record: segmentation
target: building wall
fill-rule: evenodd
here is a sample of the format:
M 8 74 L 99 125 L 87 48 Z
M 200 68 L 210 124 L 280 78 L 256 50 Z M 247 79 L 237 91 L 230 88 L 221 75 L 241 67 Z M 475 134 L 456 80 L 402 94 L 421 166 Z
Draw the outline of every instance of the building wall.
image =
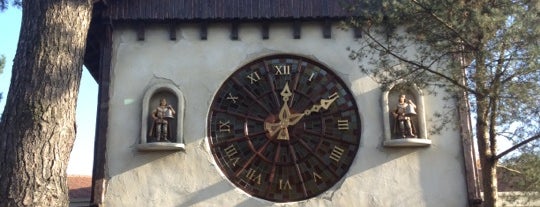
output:
M 291 24 L 272 24 L 270 28 L 270 38 L 266 40 L 261 39 L 260 25 L 241 24 L 238 41 L 229 39 L 230 30 L 229 25 L 211 24 L 208 29 L 208 40 L 200 40 L 198 25 L 183 25 L 177 32 L 177 41 L 169 40 L 168 27 L 158 25 L 147 27 L 144 41 L 137 41 L 137 35 L 131 27 L 116 26 L 114 30 L 111 78 L 109 124 L 107 133 L 105 206 L 284 206 L 252 197 L 235 187 L 221 173 L 210 152 L 206 136 L 206 123 L 210 104 L 215 93 L 226 78 L 241 66 L 257 58 L 271 54 L 288 53 L 308 57 L 326 65 L 337 73 L 355 94 L 362 121 L 362 136 L 359 150 L 353 164 L 345 177 L 327 192 L 308 200 L 286 204 L 292 206 L 467 206 L 467 199 L 461 143 L 458 131 L 450 127 L 439 135 L 430 135 L 432 146 L 420 148 L 388 148 L 382 146 L 384 138 L 381 102 L 382 91 L 376 83 L 359 71 L 357 63 L 349 59 L 346 47 L 357 45 L 351 31 L 341 31 L 333 26 L 331 39 L 323 39 L 320 23 L 302 24 L 301 39 L 293 39 Z M 185 98 L 184 133 L 185 151 L 139 152 L 142 100 L 146 89 L 157 83 L 174 85 L 181 90 Z M 442 96 L 425 95 L 427 121 L 443 104 Z M 432 126 L 428 121 L 427 128 Z

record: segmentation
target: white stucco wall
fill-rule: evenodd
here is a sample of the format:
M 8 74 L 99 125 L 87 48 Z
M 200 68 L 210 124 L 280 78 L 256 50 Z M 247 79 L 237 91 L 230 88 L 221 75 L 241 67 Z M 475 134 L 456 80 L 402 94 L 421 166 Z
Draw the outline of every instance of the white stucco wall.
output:
M 302 39 L 293 39 L 291 24 L 272 24 L 270 28 L 270 39 L 262 40 L 260 26 L 241 24 L 239 33 L 240 41 L 229 40 L 229 26 L 210 24 L 208 31 L 208 40 L 200 40 L 198 25 L 184 25 L 178 30 L 176 42 L 169 40 L 168 27 L 155 26 L 146 28 L 145 41 L 137 41 L 136 34 L 132 28 L 115 27 L 114 31 L 110 99 L 109 124 L 107 136 L 105 206 L 412 206 L 466 206 L 467 199 L 460 137 L 457 131 L 443 131 L 442 135 L 429 135 L 433 145 L 423 148 L 386 148 L 382 146 L 384 138 L 381 104 L 381 90 L 377 84 L 359 71 L 357 64 L 349 59 L 346 47 L 356 45 L 351 31 L 344 31 L 333 28 L 331 39 L 323 39 L 320 24 L 302 24 Z M 215 93 L 226 78 L 241 66 L 259 57 L 278 53 L 289 53 L 305 56 L 327 65 L 342 78 L 355 94 L 362 121 L 362 134 L 360 147 L 355 160 L 345 178 L 325 193 L 309 200 L 285 204 L 274 203 L 252 197 L 236 188 L 221 174 L 208 149 L 206 138 L 206 121 L 210 104 Z M 146 89 L 157 83 L 173 84 L 182 91 L 185 99 L 184 131 L 185 151 L 145 152 L 138 151 L 136 146 L 140 141 L 141 110 L 143 96 Z M 427 121 L 433 112 L 443 105 L 442 96 L 435 97 L 427 95 L 425 99 Z

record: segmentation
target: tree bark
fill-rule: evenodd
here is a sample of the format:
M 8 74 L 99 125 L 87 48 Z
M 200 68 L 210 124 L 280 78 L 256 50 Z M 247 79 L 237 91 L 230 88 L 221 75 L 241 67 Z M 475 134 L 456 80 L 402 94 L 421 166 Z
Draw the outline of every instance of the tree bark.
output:
M 486 114 L 487 108 L 487 103 L 482 100 L 478 102 L 477 134 L 477 141 L 479 149 L 479 156 L 482 168 L 481 170 L 482 178 L 483 195 L 484 201 L 483 206 L 488 207 L 495 206 L 497 198 L 496 167 L 496 163 L 494 158 L 495 154 L 492 153 L 489 140 L 489 134 L 488 130 L 487 115 L 482 117 L 482 114 Z
M 481 165 L 482 184 L 484 201 L 483 204 L 484 207 L 491 207 L 496 205 L 497 197 L 496 163 L 497 163 L 495 151 L 496 149 L 496 142 L 492 142 L 493 138 L 491 135 L 490 126 L 496 123 L 490 123 L 492 116 L 492 112 L 490 109 L 492 102 L 490 102 L 490 87 L 488 83 L 488 78 L 486 77 L 487 71 L 485 67 L 484 57 L 481 53 L 477 53 L 475 60 L 477 60 L 476 74 L 474 78 L 477 88 L 480 93 L 476 95 L 477 108 L 476 129 L 477 142 L 479 153 L 479 157 Z
M 483 206 L 486 207 L 495 207 L 498 199 L 497 193 L 498 191 L 497 187 L 496 170 L 496 164 L 497 163 L 492 160 L 485 160 L 484 168 L 482 168 L 482 172 L 483 180 L 482 178 L 484 191 L 483 193 L 484 197 L 484 201 Z M 483 178 L 486 177 L 486 179 Z
M 18 46 L 13 66 L 11 82 L 6 105 L 0 124 L 0 202 L 0 206 L 69 206 L 66 170 L 75 137 L 75 112 L 87 35 L 92 9 L 92 1 L 86 0 L 24 0 L 22 6 L 23 16 Z
M 482 178 L 483 197 L 484 199 L 483 206 L 488 207 L 495 206 L 497 198 L 496 167 L 496 162 L 494 158 L 495 154 L 492 153 L 489 140 L 488 113 L 488 103 L 486 98 L 478 98 L 477 113 L 477 122 L 476 126 L 477 134 L 477 142 L 479 153 L 479 157 L 482 168 L 481 170 Z

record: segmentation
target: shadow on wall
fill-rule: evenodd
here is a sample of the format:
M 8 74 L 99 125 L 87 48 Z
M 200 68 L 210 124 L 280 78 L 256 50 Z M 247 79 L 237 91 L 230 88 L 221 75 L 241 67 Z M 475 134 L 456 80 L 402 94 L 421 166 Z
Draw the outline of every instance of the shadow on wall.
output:
M 364 201 L 371 205 L 388 206 L 411 206 L 421 204 L 428 206 L 438 206 L 442 204 L 453 206 L 462 206 L 467 204 L 467 198 L 462 155 L 461 150 L 461 140 L 458 132 L 449 130 L 441 133 L 445 135 L 431 135 L 430 144 L 423 147 L 386 147 L 382 144 L 389 138 L 388 134 L 389 130 L 385 130 L 386 124 L 391 117 L 383 112 L 381 106 L 379 110 L 360 108 L 363 123 L 361 145 L 352 167 L 344 180 L 353 178 L 358 184 L 372 186 L 379 186 L 380 191 L 375 190 L 371 191 L 367 189 L 360 192 L 360 196 L 377 197 L 385 195 L 392 199 L 368 201 Z M 361 98 L 374 99 L 384 101 L 379 98 L 383 92 L 377 89 L 363 93 Z M 437 106 L 435 97 L 425 97 L 427 102 L 434 105 L 430 106 L 436 110 Z M 419 100 L 417 94 L 406 91 L 409 97 Z M 396 92 L 391 96 L 391 100 L 396 101 L 400 92 Z M 331 190 L 340 189 L 343 181 L 334 186 Z M 427 134 L 420 132 L 421 139 L 426 139 Z M 422 110 L 421 113 L 430 113 L 430 110 Z M 414 120 L 418 125 L 422 120 Z M 425 130 L 425 126 L 421 126 L 421 131 Z M 457 196 L 465 199 L 456 199 Z
M 188 199 L 180 204 L 179 207 L 187 207 L 196 205 L 205 202 L 205 201 L 216 197 L 228 191 L 234 190 L 234 189 L 230 183 L 224 179 L 222 179 L 222 180 L 218 182 L 204 188 L 196 191 L 185 196 L 188 198 Z M 244 206 L 261 206 L 261 203 L 252 203 L 248 201 L 252 200 L 253 199 L 248 199 L 244 202 L 249 202 Z
M 391 196 L 392 200 L 386 202 L 396 204 L 413 204 L 424 203 L 428 206 L 434 206 L 439 205 L 437 199 L 444 196 L 444 192 L 451 192 L 457 188 L 450 188 L 439 191 L 434 181 L 446 180 L 441 186 L 451 185 L 460 187 L 460 184 L 452 184 L 456 179 L 446 179 L 445 177 L 456 178 L 455 172 L 460 171 L 459 159 L 455 158 L 457 152 L 446 152 L 446 148 L 438 150 L 436 142 L 434 146 L 427 148 L 384 148 L 383 143 L 385 138 L 384 133 L 383 114 L 380 105 L 381 90 L 375 88 L 356 96 L 362 122 L 362 132 L 359 151 L 346 177 L 329 190 L 332 191 L 339 190 L 344 181 L 353 178 L 361 182 L 368 181 L 373 186 L 380 185 L 382 189 L 388 189 L 387 196 Z M 217 169 L 212 163 L 210 154 L 204 149 L 206 144 L 205 137 L 196 139 L 202 144 L 192 149 L 188 149 L 189 153 L 173 151 L 145 152 L 138 152 L 134 149 L 129 160 L 121 166 L 117 166 L 117 170 L 122 172 L 109 172 L 113 176 L 135 169 L 153 162 L 159 162 L 156 166 L 176 165 L 182 168 L 192 168 L 189 173 L 198 172 L 205 172 L 213 176 L 219 176 Z M 181 202 L 180 206 L 192 206 L 215 198 L 236 188 L 224 178 L 220 177 L 218 182 L 205 186 L 201 189 L 185 194 L 186 201 Z M 236 206 L 258 206 L 268 204 L 260 200 L 245 196 L 245 200 Z M 440 144 L 460 146 L 459 139 L 452 139 Z M 183 172 L 172 172 L 172 170 L 160 169 L 158 174 L 179 173 Z M 193 163 L 193 161 L 199 162 L 192 166 L 181 166 L 185 163 Z M 423 191 L 407 190 L 412 185 Z M 445 152 L 447 156 L 432 156 Z M 440 197 L 432 198 L 428 197 L 439 193 Z M 455 168 L 451 173 L 444 172 L 450 168 Z M 366 108 L 365 103 L 370 107 L 374 106 L 377 108 Z M 148 117 L 140 117 L 144 120 L 148 120 Z M 377 177 L 378 172 L 384 173 Z M 370 193 L 368 188 L 364 193 Z M 402 169 L 402 173 L 395 171 Z M 186 162 L 191 158 L 191 162 Z M 446 195 L 455 195 L 450 193 Z

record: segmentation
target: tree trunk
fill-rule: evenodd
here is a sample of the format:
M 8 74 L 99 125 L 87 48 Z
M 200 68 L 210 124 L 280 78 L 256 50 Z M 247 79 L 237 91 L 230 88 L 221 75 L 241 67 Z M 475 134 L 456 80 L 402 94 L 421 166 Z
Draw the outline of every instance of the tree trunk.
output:
M 487 98 L 481 97 L 477 97 L 477 125 L 476 123 L 477 131 L 477 142 L 479 151 L 479 155 L 481 166 L 482 181 L 483 195 L 484 200 L 483 205 L 485 207 L 491 207 L 496 205 L 497 199 L 497 191 L 496 168 L 496 160 L 495 158 L 496 154 L 492 150 L 491 143 L 490 140 L 488 122 L 488 106 L 489 104 Z
M 482 183 L 484 191 L 483 193 L 484 197 L 484 201 L 483 206 L 486 207 L 492 207 L 496 205 L 498 197 L 497 194 L 498 190 L 497 189 L 496 168 L 496 164 L 497 163 L 492 160 L 488 159 L 484 161 L 484 164 L 482 170 Z
M 0 206 L 68 206 L 69 202 L 66 174 L 69 157 L 75 137 L 75 112 L 87 35 L 92 9 L 92 1 L 86 0 L 24 0 L 22 24 L 17 50 L 13 66 L 11 83 L 5 108 L 0 125 L 0 202 Z

